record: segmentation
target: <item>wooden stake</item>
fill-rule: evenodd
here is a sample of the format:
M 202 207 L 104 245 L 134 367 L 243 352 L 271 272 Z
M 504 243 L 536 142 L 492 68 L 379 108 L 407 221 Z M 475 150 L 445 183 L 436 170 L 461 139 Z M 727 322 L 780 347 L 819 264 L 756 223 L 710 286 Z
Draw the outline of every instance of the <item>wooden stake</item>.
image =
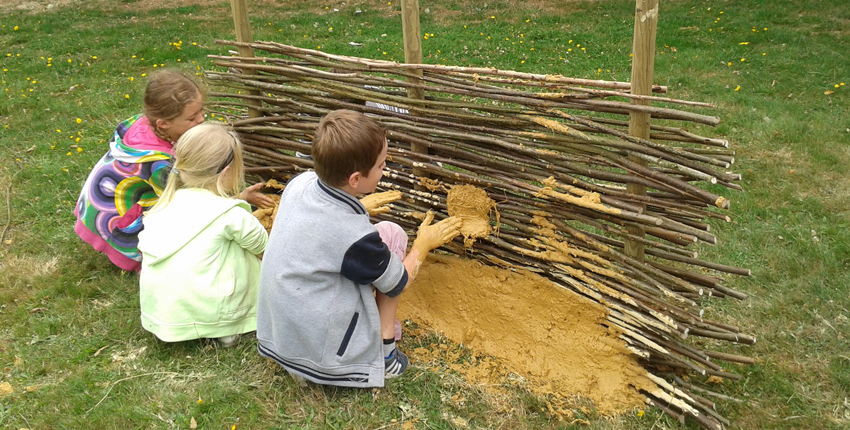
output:
M 248 16 L 246 0 L 231 0 L 231 4 L 233 15 L 236 37 L 238 42 L 252 43 L 252 33 Z M 260 117 L 263 113 L 258 109 L 261 105 L 261 101 L 257 100 L 248 100 L 249 107 L 248 110 L 249 117 Z M 238 46 L 239 56 L 246 57 L 254 57 L 254 49 L 248 46 Z M 257 71 L 243 68 L 241 72 L 245 75 L 257 75 Z M 256 89 L 251 89 L 248 94 L 260 96 L 260 91 Z
M 631 93 L 639 95 L 651 95 L 654 70 L 654 56 L 659 0 L 636 0 L 636 5 L 631 82 Z M 649 139 L 651 117 L 649 113 L 632 111 L 630 115 L 629 128 L 629 134 L 641 139 Z M 626 240 L 625 254 L 640 261 L 644 261 L 644 244 L 636 241 Z M 646 185 L 629 183 L 626 188 L 628 192 L 639 195 L 646 195 Z M 629 226 L 628 230 L 631 234 L 642 237 L 644 233 L 643 226 Z M 632 99 L 631 103 L 637 105 L 650 105 L 651 101 L 644 99 Z M 646 167 L 646 161 L 630 154 L 630 160 Z
M 418 64 L 422 62 L 421 36 L 419 13 L 419 4 L 418 0 L 401 0 L 403 40 L 404 46 L 405 62 L 411 64 Z M 424 90 L 420 87 L 408 87 L 408 98 L 419 100 L 424 100 Z M 418 144 L 413 144 L 412 147 L 413 152 L 427 154 L 428 148 Z M 422 75 L 422 70 L 414 70 L 413 74 L 417 76 L 416 78 L 412 77 L 407 80 L 414 84 L 420 84 L 419 79 Z M 417 176 L 428 177 L 427 172 L 415 167 L 412 172 Z M 410 112 L 415 115 L 415 109 Z

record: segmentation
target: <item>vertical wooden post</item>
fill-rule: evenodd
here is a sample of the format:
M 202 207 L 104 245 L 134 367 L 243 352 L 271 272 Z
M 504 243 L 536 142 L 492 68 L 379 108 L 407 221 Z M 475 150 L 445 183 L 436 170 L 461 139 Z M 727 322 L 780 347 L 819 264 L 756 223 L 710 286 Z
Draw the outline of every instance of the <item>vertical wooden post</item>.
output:
M 236 38 L 238 42 L 242 42 L 249 43 L 253 42 L 250 21 L 248 15 L 246 0 L 231 0 L 231 4 L 235 28 Z M 249 107 L 248 110 L 248 116 L 252 118 L 263 116 L 259 108 L 261 105 L 261 100 L 248 100 Z M 238 49 L 239 55 L 243 57 L 254 57 L 254 52 L 253 48 L 240 46 Z M 243 75 L 256 75 L 257 71 L 249 69 L 241 69 Z M 248 91 L 250 95 L 260 95 L 260 91 L 256 89 L 252 89 Z
M 651 95 L 654 72 L 654 58 L 659 4 L 659 0 L 636 0 L 636 7 L 631 80 L 631 94 L 646 95 Z M 651 118 L 650 113 L 632 112 L 630 116 L 629 127 L 629 133 L 634 136 L 645 139 L 649 139 Z M 625 244 L 626 255 L 644 261 L 644 245 L 628 239 Z M 634 194 L 646 195 L 646 186 L 628 183 L 627 191 Z M 644 228 L 639 226 L 628 227 L 629 233 L 638 236 L 643 237 L 645 233 Z M 649 105 L 651 101 L 632 99 L 632 103 L 645 105 Z M 645 161 L 630 156 L 630 160 L 646 165 Z
M 405 63 L 417 64 L 422 63 L 421 35 L 418 0 L 401 0 L 403 36 Z M 420 88 L 410 88 L 408 91 L 408 97 L 413 99 L 424 100 L 424 90 Z M 427 146 L 414 143 L 411 150 L 418 153 L 427 154 L 428 150 Z M 414 168 L 413 173 L 418 176 L 423 177 L 428 177 L 427 171 L 418 168 Z M 419 84 L 421 80 L 414 78 L 409 78 L 410 82 Z M 422 70 L 416 70 L 415 75 L 422 76 Z M 416 114 L 411 109 L 411 114 Z

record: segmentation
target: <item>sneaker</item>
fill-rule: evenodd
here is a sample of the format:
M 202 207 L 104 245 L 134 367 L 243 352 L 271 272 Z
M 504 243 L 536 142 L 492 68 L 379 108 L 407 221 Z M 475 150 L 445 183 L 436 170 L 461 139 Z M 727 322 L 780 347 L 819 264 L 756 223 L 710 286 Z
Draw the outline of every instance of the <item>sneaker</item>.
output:
M 225 348 L 229 348 L 235 346 L 241 336 L 237 334 L 238 335 L 227 336 L 216 338 L 215 339 L 221 346 Z
M 385 359 L 385 370 L 387 379 L 393 378 L 399 376 L 404 373 L 408 366 L 409 361 L 407 356 L 396 348 Z

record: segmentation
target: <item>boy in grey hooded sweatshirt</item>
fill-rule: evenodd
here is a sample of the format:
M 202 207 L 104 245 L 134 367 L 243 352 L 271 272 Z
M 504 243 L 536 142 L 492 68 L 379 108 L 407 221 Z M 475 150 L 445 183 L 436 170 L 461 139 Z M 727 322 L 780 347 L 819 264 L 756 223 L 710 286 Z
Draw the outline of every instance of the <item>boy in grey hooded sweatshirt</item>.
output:
M 259 353 L 274 360 L 291 373 L 319 384 L 358 387 L 382 387 L 386 378 L 400 375 L 407 368 L 407 357 L 396 348 L 394 338 L 395 316 L 401 294 L 413 279 L 429 251 L 449 241 L 459 233 L 461 219 L 449 218 L 431 226 L 432 213 L 420 227 L 417 238 L 406 256 L 394 254 L 386 243 L 406 244 L 406 233 L 396 224 L 383 222 L 376 226 L 371 224 L 368 209 L 355 196 L 373 192 L 381 178 L 387 154 L 386 128 L 359 112 L 341 110 L 332 112 L 320 121 L 312 147 L 315 172 L 306 172 L 291 179 L 285 188 L 262 264 L 259 286 L 257 332 Z

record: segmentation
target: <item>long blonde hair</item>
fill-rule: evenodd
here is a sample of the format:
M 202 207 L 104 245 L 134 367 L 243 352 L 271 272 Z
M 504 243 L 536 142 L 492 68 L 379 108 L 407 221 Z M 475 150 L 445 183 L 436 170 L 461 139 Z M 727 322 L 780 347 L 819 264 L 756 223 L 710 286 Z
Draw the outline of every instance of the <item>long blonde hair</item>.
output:
M 177 190 L 187 188 L 198 188 L 210 190 L 221 197 L 235 197 L 239 195 L 244 183 L 244 169 L 241 143 L 233 132 L 220 125 L 212 124 L 201 124 L 190 129 L 182 135 L 175 145 L 173 166 L 164 190 L 153 210 L 165 207 L 173 198 Z M 232 180 L 228 183 L 223 171 L 229 165 L 229 175 Z

